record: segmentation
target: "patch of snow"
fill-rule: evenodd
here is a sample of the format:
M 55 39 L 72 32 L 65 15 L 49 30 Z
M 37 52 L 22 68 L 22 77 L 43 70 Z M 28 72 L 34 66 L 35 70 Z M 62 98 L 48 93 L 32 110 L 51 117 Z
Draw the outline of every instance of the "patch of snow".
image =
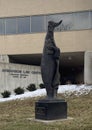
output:
M 69 95 L 73 93 L 76 95 L 88 94 L 92 89 L 92 86 L 91 85 L 89 86 L 83 84 L 83 85 L 78 86 L 80 85 L 61 85 L 59 86 L 58 93 L 68 94 Z
M 58 91 L 58 93 L 66 94 L 70 95 L 72 93 L 76 94 L 74 95 L 88 94 L 92 89 L 92 85 L 89 86 L 85 85 L 79 85 L 81 86 L 77 85 L 60 85 Z M 10 97 L 6 98 L 0 98 L 0 102 L 3 102 L 13 100 L 19 99 L 24 100 L 22 99 L 32 97 L 45 96 L 46 94 L 46 90 L 44 89 L 37 89 L 37 90 L 30 92 L 25 92 L 24 94 L 18 95 L 11 95 Z

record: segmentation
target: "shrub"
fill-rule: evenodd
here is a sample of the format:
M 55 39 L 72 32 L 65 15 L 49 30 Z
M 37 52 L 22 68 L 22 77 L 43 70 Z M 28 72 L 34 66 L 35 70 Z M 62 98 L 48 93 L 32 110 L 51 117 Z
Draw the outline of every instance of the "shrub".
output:
M 19 87 L 15 89 L 14 88 L 14 92 L 17 94 L 23 94 L 24 93 L 24 89 L 20 87 Z
M 26 89 L 30 91 L 35 91 L 36 89 L 36 88 L 35 84 L 30 84 Z
M 42 89 L 45 88 L 44 84 L 42 83 L 40 85 L 39 83 L 39 87 Z
M 12 92 L 10 92 L 6 90 L 2 93 L 1 94 L 3 97 L 4 98 L 10 97 L 11 93 Z

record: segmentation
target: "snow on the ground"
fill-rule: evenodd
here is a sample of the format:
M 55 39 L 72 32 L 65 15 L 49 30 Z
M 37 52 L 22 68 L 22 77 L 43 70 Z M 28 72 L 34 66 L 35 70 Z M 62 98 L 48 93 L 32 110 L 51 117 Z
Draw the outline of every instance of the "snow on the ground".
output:
M 67 94 L 69 95 L 73 93 L 76 95 L 87 94 L 92 90 L 92 85 L 89 86 L 85 85 L 60 85 L 58 91 L 58 93 Z M 41 96 L 45 96 L 46 94 L 46 90 L 44 89 L 37 89 L 37 90 L 30 92 L 25 92 L 24 94 L 18 95 L 11 95 L 10 97 L 6 98 L 0 98 L 0 102 L 3 102 L 13 100 L 19 99 L 23 100 L 25 98 L 34 97 Z

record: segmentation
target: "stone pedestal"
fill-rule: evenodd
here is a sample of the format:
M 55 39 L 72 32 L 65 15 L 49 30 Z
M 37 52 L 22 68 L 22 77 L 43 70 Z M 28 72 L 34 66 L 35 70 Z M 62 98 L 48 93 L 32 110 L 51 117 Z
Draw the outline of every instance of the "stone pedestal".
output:
M 61 100 L 55 99 L 57 100 L 52 99 L 54 100 L 40 100 L 35 103 L 35 119 L 50 120 L 63 119 L 67 118 L 67 102 L 63 101 L 65 100 Z

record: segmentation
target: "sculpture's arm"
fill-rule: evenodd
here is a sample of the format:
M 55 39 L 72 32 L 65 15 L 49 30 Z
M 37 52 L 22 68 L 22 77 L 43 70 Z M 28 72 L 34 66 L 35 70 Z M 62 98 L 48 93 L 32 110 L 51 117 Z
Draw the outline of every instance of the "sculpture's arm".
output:
M 60 55 L 60 49 L 54 46 L 50 46 L 46 48 L 49 48 L 47 50 L 47 54 L 50 54 L 48 55 L 53 54 L 55 59 L 59 59 Z
M 60 49 L 56 47 L 56 49 L 54 55 L 55 59 L 59 59 L 60 55 Z
M 53 55 L 54 53 L 55 47 L 53 46 L 47 46 L 46 49 L 47 54 L 49 55 Z

